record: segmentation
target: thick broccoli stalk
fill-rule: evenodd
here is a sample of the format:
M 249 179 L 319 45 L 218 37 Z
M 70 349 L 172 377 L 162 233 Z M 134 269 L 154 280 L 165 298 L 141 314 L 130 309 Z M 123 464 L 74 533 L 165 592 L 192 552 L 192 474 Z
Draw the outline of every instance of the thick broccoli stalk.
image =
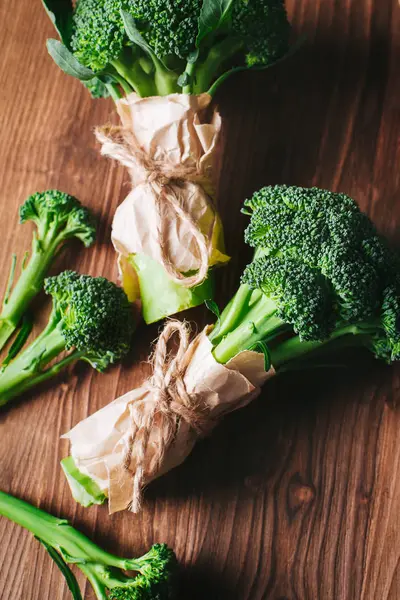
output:
M 148 553 L 137 559 L 124 559 L 105 551 L 74 528 L 64 519 L 57 518 L 19 499 L 0 491 L 0 514 L 10 520 L 28 530 L 44 545 L 65 576 L 75 599 L 81 598 L 77 582 L 67 564 L 73 564 L 83 572 L 92 586 L 98 600 L 169 600 L 173 599 L 178 566 L 174 552 L 164 544 L 154 544 Z M 132 576 L 126 575 L 123 571 L 135 571 L 136 575 Z
M 20 208 L 20 223 L 32 221 L 37 229 L 33 236 L 31 256 L 27 264 L 23 264 L 22 272 L 11 292 L 15 265 L 14 258 L 12 271 L 0 316 L 0 351 L 17 328 L 30 303 L 43 287 L 44 279 L 53 261 L 66 241 L 72 238 L 79 238 L 87 248 L 94 242 L 96 232 L 93 218 L 90 212 L 80 204 L 76 198 L 57 190 L 50 190 L 43 192 L 38 192 L 30 196 Z
M 198 94 L 209 91 L 213 93 L 226 77 L 237 69 L 261 68 L 268 67 L 288 52 L 290 29 L 283 0 L 226 0 L 216 3 L 205 0 L 79 0 L 68 21 L 72 22 L 72 31 L 62 31 L 63 47 L 52 42 L 47 46 L 55 61 L 64 71 L 87 82 L 96 77 L 95 83 L 90 83 L 88 88 L 93 88 L 94 96 L 111 95 L 115 100 L 133 91 L 142 97 L 178 93 Z M 65 15 L 53 13 L 53 21 L 60 32 L 58 21 L 66 21 Z
M 46 278 L 44 285 L 45 291 L 52 296 L 53 306 L 47 326 L 32 343 L 11 362 L 5 368 L 0 375 L 0 406 L 36 385 L 53 377 L 73 361 L 82 360 L 90 363 L 92 367 L 102 372 L 111 364 L 119 361 L 129 350 L 134 327 L 132 308 L 123 290 L 105 278 L 80 275 L 71 271 L 66 271 L 57 276 Z M 64 350 L 69 352 L 63 356 Z
M 223 312 L 210 337 L 214 347 L 213 352 L 217 361 L 225 363 L 242 350 L 262 347 L 276 370 L 292 368 L 300 360 L 313 361 L 330 349 L 358 346 L 365 346 L 378 358 L 391 362 L 400 359 L 400 259 L 379 235 L 373 225 L 352 199 L 345 195 L 314 188 L 308 189 L 296 187 L 276 186 L 264 188 L 245 203 L 244 212 L 252 216 L 245 235 L 246 240 L 255 250 L 254 260 L 245 270 L 239 290 Z

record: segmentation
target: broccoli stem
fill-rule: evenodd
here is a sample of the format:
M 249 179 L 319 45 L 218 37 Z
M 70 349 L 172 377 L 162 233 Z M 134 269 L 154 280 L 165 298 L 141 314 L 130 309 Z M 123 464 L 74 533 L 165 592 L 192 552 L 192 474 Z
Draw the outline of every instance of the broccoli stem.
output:
M 301 341 L 298 335 L 280 343 L 274 348 L 270 348 L 271 356 L 271 362 L 276 370 L 283 368 L 288 369 L 299 360 L 303 359 L 306 355 L 310 355 L 313 359 L 327 350 L 337 348 L 340 341 L 340 348 L 361 347 L 369 348 L 371 337 L 378 331 L 373 325 L 365 323 L 359 324 L 345 325 L 334 330 L 330 337 L 321 341 Z
M 7 321 L 1 319 L 0 324 L 0 349 L 2 349 L 5 345 L 14 332 L 17 326 Z
M 58 550 L 66 562 L 74 563 L 87 575 L 92 584 L 101 577 L 101 566 L 107 566 L 127 570 L 146 571 L 146 555 L 140 559 L 125 559 L 114 555 L 102 549 L 83 534 L 71 526 L 66 520 L 55 517 L 31 505 L 4 492 L 0 491 L 0 514 L 17 524 L 28 530 L 41 540 Z
M 0 350 L 1 350 L 20 322 L 28 306 L 33 299 L 42 289 L 44 279 L 53 260 L 59 245 L 62 240 L 54 237 L 48 242 L 45 237 L 42 239 L 34 235 L 32 246 L 32 255 L 27 265 L 23 269 L 13 290 L 5 300 L 2 311 L 0 315 Z
M 220 72 L 225 63 L 236 55 L 243 48 L 243 42 L 240 40 L 233 40 L 229 37 L 212 46 L 204 62 L 198 65 L 194 75 L 194 82 L 192 90 L 192 93 L 197 94 L 203 93 L 208 91 L 214 79 Z
M 127 66 L 122 59 L 115 59 L 111 63 L 118 73 L 140 97 L 146 97 L 156 95 L 156 88 L 154 80 L 146 74 L 138 62 L 135 62 L 131 65 Z
M 117 557 L 107 552 L 98 546 L 88 538 L 70 525 L 66 520 L 55 517 L 21 500 L 0 491 L 0 514 L 17 524 L 28 530 L 41 540 L 58 550 L 66 562 L 75 563 L 88 577 L 94 587 L 100 584 L 96 572 L 90 563 L 119 568 L 125 570 L 134 570 L 135 566 L 130 566 L 137 562 Z
M 276 315 L 277 309 L 275 302 L 269 298 L 259 290 L 251 291 L 247 285 L 241 285 L 232 302 L 228 304 L 220 319 L 221 323 L 214 336 L 210 334 L 210 341 L 215 344 L 213 352 L 214 357 L 218 362 L 225 364 L 240 352 L 247 349 L 251 349 L 257 342 L 269 342 L 290 328 Z
M 65 341 L 60 324 L 60 318 L 57 310 L 53 309 L 48 325 L 29 347 L 11 362 L 0 375 L 0 406 L 4 405 L 17 396 L 37 385 L 53 377 L 69 364 L 83 357 L 84 353 L 75 350 L 44 371 L 44 367 L 65 350 Z

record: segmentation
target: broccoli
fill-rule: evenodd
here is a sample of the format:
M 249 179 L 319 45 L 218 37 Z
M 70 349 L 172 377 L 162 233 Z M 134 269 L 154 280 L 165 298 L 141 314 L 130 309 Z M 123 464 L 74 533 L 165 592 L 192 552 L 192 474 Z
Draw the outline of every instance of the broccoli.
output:
M 44 283 L 45 292 L 52 296 L 53 305 L 47 326 L 29 346 L 4 368 L 0 376 L 0 405 L 4 405 L 16 396 L 55 375 L 72 362 L 82 360 L 90 363 L 93 368 L 102 372 L 111 364 L 119 361 L 129 350 L 134 327 L 134 319 L 131 306 L 123 290 L 105 278 L 78 274 L 71 271 L 66 271 L 56 276 L 47 278 Z M 65 355 L 58 356 L 66 350 L 70 352 Z
M 48 49 L 54 60 L 64 71 L 85 81 L 96 79 L 104 83 L 103 91 L 117 99 L 124 93 L 134 91 L 141 96 L 162 95 L 178 92 L 192 94 L 213 93 L 226 77 L 237 70 L 268 67 L 286 54 L 289 46 L 290 27 L 283 0 L 162 0 L 78 0 L 74 10 L 71 5 L 67 19 L 60 7 L 58 13 L 52 13 L 52 18 L 64 43 L 48 40 Z M 99 96 L 100 86 L 96 83 L 93 87 L 95 97 Z M 71 25 L 63 31 L 61 22 L 67 22 Z
M 93 217 L 89 211 L 81 205 L 77 199 L 63 192 L 56 190 L 48 190 L 44 192 L 37 192 L 30 196 L 20 208 L 20 222 L 33 221 L 37 229 L 33 237 L 31 257 L 28 263 L 24 260 L 22 272 L 11 292 L 14 275 L 16 258 L 13 257 L 11 273 L 0 316 L 0 351 L 17 328 L 33 299 L 43 287 L 43 282 L 47 271 L 63 245 L 68 239 L 79 238 L 87 248 L 94 242 L 96 230 Z
M 73 527 L 64 519 L 57 518 L 19 499 L 0 491 L 0 514 L 31 532 L 45 547 L 64 575 L 75 600 L 83 600 L 76 579 L 68 565 L 73 564 L 82 571 L 89 581 L 98 600 L 173 600 L 178 570 L 178 565 L 174 552 L 165 544 L 154 544 L 148 553 L 137 559 L 124 559 L 105 551 Z M 136 575 L 127 575 L 125 571 L 135 571 Z
M 243 211 L 251 216 L 245 235 L 246 242 L 255 249 L 254 259 L 245 269 L 239 290 L 224 310 L 210 336 L 216 360 L 224 364 L 243 349 L 262 349 L 276 370 L 291 368 L 301 360 L 316 360 L 320 352 L 337 347 L 363 346 L 389 363 L 400 358 L 400 264 L 398 256 L 378 233 L 368 217 L 360 211 L 355 201 L 345 195 L 315 188 L 308 189 L 281 185 L 263 188 L 245 203 Z

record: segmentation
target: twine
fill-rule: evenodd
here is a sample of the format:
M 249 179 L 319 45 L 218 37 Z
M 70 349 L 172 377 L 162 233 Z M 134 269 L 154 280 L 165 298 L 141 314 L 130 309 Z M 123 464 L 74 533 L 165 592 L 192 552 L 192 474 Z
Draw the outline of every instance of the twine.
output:
M 175 190 L 185 181 L 198 182 L 203 179 L 195 165 L 187 166 L 183 165 L 172 166 L 164 161 L 154 159 L 148 156 L 139 145 L 133 134 L 128 130 L 118 126 L 106 125 L 95 130 L 97 139 L 102 145 L 101 153 L 120 162 L 132 172 L 136 171 L 138 167 L 143 169 L 147 175 L 146 180 L 155 188 L 157 223 L 156 227 L 161 255 L 162 264 L 169 276 L 174 282 L 189 288 L 202 284 L 207 276 L 209 265 L 209 247 L 205 237 L 187 210 L 183 206 L 178 194 Z M 163 209 L 165 205 L 169 206 L 180 220 L 188 227 L 198 247 L 200 264 L 199 268 L 195 274 L 186 275 L 178 270 L 171 259 L 165 234 L 168 225 Z M 174 182 L 174 190 L 170 184 Z
M 198 336 L 190 344 L 190 328 L 188 324 L 173 320 L 166 324 L 159 338 L 152 357 L 153 374 L 150 380 L 146 385 L 150 393 L 148 399 L 155 404 L 149 414 L 144 415 L 142 410 L 135 409 L 135 404 L 130 404 L 131 420 L 131 428 L 123 463 L 123 468 L 133 474 L 133 487 L 131 507 L 131 511 L 135 513 L 140 511 L 145 474 L 146 455 L 153 426 L 156 415 L 161 413 L 164 417 L 162 429 L 160 426 L 160 438 L 156 447 L 154 459 L 156 463 L 156 471 L 162 465 L 167 451 L 176 434 L 177 428 L 180 420 L 184 420 L 194 431 L 200 437 L 206 435 L 214 428 L 215 422 L 210 419 L 208 410 L 197 396 L 187 392 L 184 380 L 185 373 L 198 345 L 200 337 Z M 168 353 L 168 345 L 174 334 L 178 334 L 179 342 L 177 350 L 173 353 Z M 136 464 L 134 474 L 130 466 L 133 453 L 135 453 Z

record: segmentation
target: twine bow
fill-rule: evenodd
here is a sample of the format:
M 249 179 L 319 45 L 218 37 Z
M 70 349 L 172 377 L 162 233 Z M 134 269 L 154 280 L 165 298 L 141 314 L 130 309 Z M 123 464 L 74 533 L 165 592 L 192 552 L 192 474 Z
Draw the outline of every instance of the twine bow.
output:
M 157 222 L 156 227 L 163 266 L 173 281 L 188 288 L 194 287 L 202 283 L 206 279 L 209 266 L 209 243 L 190 214 L 183 206 L 179 199 L 177 190 L 183 181 L 199 182 L 202 178 L 196 165 L 186 165 L 172 166 L 164 161 L 154 159 L 147 155 L 140 146 L 132 133 L 128 130 L 117 126 L 107 125 L 96 129 L 95 133 L 98 140 L 102 145 L 101 154 L 117 160 L 132 172 L 140 168 L 146 173 L 146 180 L 155 188 Z M 177 269 L 170 257 L 168 241 L 165 232 L 168 224 L 165 217 L 165 206 L 171 208 L 178 218 L 187 226 L 193 237 L 198 248 L 200 266 L 195 274 L 188 275 L 183 273 Z
M 142 500 L 142 492 L 145 475 L 146 454 L 155 419 L 158 414 L 162 414 L 164 418 L 154 458 L 157 471 L 163 462 L 167 450 L 175 436 L 180 420 L 184 420 L 194 431 L 198 437 L 206 435 L 214 428 L 215 422 L 210 418 L 208 410 L 197 396 L 188 393 L 184 381 L 184 375 L 198 344 L 199 336 L 190 344 L 190 327 L 185 323 L 171 320 L 166 325 L 158 340 L 151 362 L 153 367 L 153 376 L 147 384 L 149 395 L 145 401 L 153 402 L 152 410 L 145 415 L 143 410 L 137 410 L 134 403 L 130 405 L 131 428 L 123 463 L 123 468 L 131 473 L 131 461 L 134 452 L 136 461 L 135 470 L 133 474 L 133 489 L 131 507 L 133 513 L 139 512 Z M 177 333 L 179 341 L 178 349 L 173 354 L 168 352 L 168 345 L 171 339 Z

